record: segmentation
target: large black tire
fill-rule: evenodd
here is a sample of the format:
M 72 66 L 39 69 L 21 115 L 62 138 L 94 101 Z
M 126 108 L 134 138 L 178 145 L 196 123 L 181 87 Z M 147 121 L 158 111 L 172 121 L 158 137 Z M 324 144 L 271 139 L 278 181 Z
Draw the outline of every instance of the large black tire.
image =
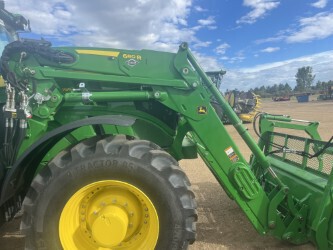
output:
M 26 249 L 67 249 L 60 241 L 59 221 L 66 204 L 77 191 L 93 183 L 99 183 L 106 180 L 118 181 L 133 186 L 142 192 L 149 198 L 156 210 L 158 217 L 159 232 L 155 249 L 187 249 L 188 245 L 195 241 L 195 224 L 197 220 L 196 205 L 193 193 L 190 188 L 189 180 L 172 157 L 153 143 L 141 140 L 127 140 L 123 135 L 101 139 L 94 138 L 82 142 L 70 149 L 62 152 L 51 161 L 34 179 L 23 203 L 23 216 L 21 226 L 22 231 L 26 233 Z M 88 245 L 83 249 L 91 249 Z M 81 242 L 79 247 L 83 248 Z

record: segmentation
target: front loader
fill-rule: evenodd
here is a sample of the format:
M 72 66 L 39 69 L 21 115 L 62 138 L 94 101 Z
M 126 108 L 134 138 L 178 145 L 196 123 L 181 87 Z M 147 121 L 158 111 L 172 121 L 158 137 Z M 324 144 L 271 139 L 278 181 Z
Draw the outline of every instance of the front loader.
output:
M 68 47 L 54 48 L 46 40 L 20 40 L 7 45 L 1 57 L 1 66 L 6 85 L 6 98 L 1 101 L 1 159 L 0 163 L 1 195 L 0 200 L 2 220 L 8 222 L 21 208 L 23 212 L 21 227 L 26 236 L 26 249 L 185 249 L 195 240 L 197 215 L 195 198 L 188 179 L 178 164 L 178 160 L 201 157 L 227 194 L 238 204 L 258 233 L 271 235 L 296 244 L 311 242 L 321 249 L 328 249 L 333 247 L 332 192 L 333 146 L 331 142 L 322 142 L 317 130 L 318 123 L 295 120 L 289 117 L 264 114 L 257 114 L 255 127 L 260 137 L 258 144 L 250 135 L 236 114 L 197 62 L 185 42 L 181 44 L 177 53 L 160 52 L 148 50 L 130 50 Z M 252 151 L 251 160 L 246 160 L 229 134 L 218 114 L 222 111 Z M 280 133 L 278 129 L 304 132 L 304 137 Z

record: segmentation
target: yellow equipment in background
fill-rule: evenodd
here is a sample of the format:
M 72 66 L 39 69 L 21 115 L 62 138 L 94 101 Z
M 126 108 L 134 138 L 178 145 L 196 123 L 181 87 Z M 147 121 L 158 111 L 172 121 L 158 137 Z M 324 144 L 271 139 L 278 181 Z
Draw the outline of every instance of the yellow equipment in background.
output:
M 252 92 L 242 92 L 235 90 L 228 92 L 224 95 L 230 105 L 238 115 L 240 119 L 244 122 L 252 123 L 255 116 L 258 113 L 261 106 L 261 101 L 260 96 L 255 94 Z
M 252 123 L 255 116 L 258 113 L 261 106 L 261 101 L 260 96 L 255 94 L 252 92 L 245 92 L 236 90 L 232 90 L 225 93 L 225 98 L 236 113 L 243 122 Z M 205 72 L 211 79 L 218 89 L 220 89 L 221 82 L 224 74 L 227 72 L 222 70 L 221 71 L 217 71 Z M 219 114 L 221 119 L 222 119 L 223 123 L 229 123 L 228 119 L 222 114 Z

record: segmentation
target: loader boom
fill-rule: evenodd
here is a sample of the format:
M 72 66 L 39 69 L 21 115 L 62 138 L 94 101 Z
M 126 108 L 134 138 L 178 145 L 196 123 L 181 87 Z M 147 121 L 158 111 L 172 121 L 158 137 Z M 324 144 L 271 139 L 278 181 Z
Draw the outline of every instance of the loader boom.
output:
M 77 48 L 73 47 L 53 48 L 47 41 L 23 40 L 8 44 L 2 56 L 3 77 L 6 81 L 6 99 L 2 121 L 6 124 L 0 166 L 2 182 L 1 204 L 4 208 L 9 203 L 26 196 L 26 207 L 33 201 L 37 204 L 52 203 L 43 199 L 54 184 L 42 180 L 52 173 L 65 182 L 68 174 L 76 184 L 86 171 L 101 171 L 108 165 L 111 169 L 110 179 L 104 180 L 102 174 L 89 185 L 80 184 L 77 190 L 65 195 L 64 207 L 61 213 L 59 226 L 60 244 L 65 248 L 77 244 L 63 233 L 63 220 L 77 216 L 70 208 L 76 206 L 86 209 L 86 199 L 94 210 L 83 210 L 78 216 L 83 222 L 73 222 L 73 238 L 79 228 L 87 228 L 95 241 L 88 244 L 111 247 L 121 244 L 138 244 L 127 224 L 135 224 L 127 207 L 113 207 L 118 200 L 126 200 L 126 204 L 136 204 L 126 192 L 130 190 L 134 196 L 142 197 L 143 211 L 149 211 L 145 218 L 153 218 L 148 222 L 144 219 L 141 225 L 148 224 L 153 229 L 147 235 L 145 227 L 140 228 L 152 246 L 167 244 L 185 244 L 163 239 L 164 228 L 174 223 L 163 223 L 150 185 L 169 183 L 174 187 L 174 197 L 183 197 L 176 191 L 178 186 L 183 186 L 187 190 L 187 181 L 175 181 L 184 178 L 179 175 L 164 176 L 163 168 L 169 168 L 169 172 L 175 171 L 175 161 L 168 157 L 160 159 L 166 152 L 177 160 L 195 158 L 198 153 L 226 192 L 234 199 L 257 231 L 261 234 L 269 234 L 296 244 L 312 241 L 322 249 L 327 249 L 332 246 L 331 192 L 332 188 L 332 143 L 321 143 L 316 124 L 309 126 L 292 125 L 293 119 L 266 115 L 260 116 L 261 132 L 259 144 L 253 139 L 236 114 L 198 63 L 189 49 L 187 43 L 182 43 L 177 53 L 160 52 L 148 50 L 127 50 L 96 48 Z M 184 227 L 182 236 L 187 244 L 193 242 L 193 225 L 196 219 L 191 192 L 186 191 L 187 196 L 174 203 L 183 206 L 170 212 L 183 211 L 182 222 L 175 223 L 175 228 Z M 250 162 L 245 159 L 216 112 L 212 100 L 218 103 L 225 115 L 251 150 L 253 155 Z M 116 219 L 121 232 L 113 242 L 100 236 L 95 232 L 107 230 L 99 221 L 108 216 Z M 146 187 L 140 185 L 130 173 L 136 173 L 137 178 L 144 178 L 137 169 L 155 172 L 145 168 L 147 164 L 160 171 L 166 181 L 157 180 Z M 275 124 L 271 120 L 279 120 L 279 126 L 287 128 L 307 131 L 311 138 L 305 140 L 273 133 Z M 286 144 L 281 147 L 282 157 L 280 151 L 272 153 L 271 142 L 278 136 L 283 137 Z M 288 139 L 304 141 L 304 148 L 296 152 L 287 145 Z M 307 157 L 311 156 L 310 148 L 315 151 L 313 160 L 319 162 L 320 169 L 314 172 L 314 167 L 307 168 Z M 288 160 L 286 154 L 297 152 L 303 156 L 302 165 Z M 114 193 L 118 197 L 107 203 L 108 195 L 99 190 L 119 186 Z M 142 149 L 137 151 L 136 140 L 144 140 L 159 146 L 150 146 L 149 157 L 142 153 L 148 147 L 145 142 L 140 142 Z M 43 225 L 44 219 L 27 208 L 26 218 L 37 218 L 36 225 Z M 126 137 L 126 141 L 118 139 L 103 139 L 110 135 L 121 135 Z M 95 204 L 95 200 L 108 205 L 107 209 Z M 118 162 L 126 161 L 123 165 L 124 172 L 118 168 Z M 92 199 L 90 193 L 100 193 L 97 198 Z M 38 192 L 37 198 L 32 199 L 30 194 Z M 47 210 L 39 209 L 40 214 L 48 214 Z M 131 157 L 137 157 L 139 166 L 133 161 Z M 29 233 L 30 237 L 38 241 L 34 233 Z M 311 180 L 320 178 L 320 185 Z M 319 199 L 323 207 L 315 205 Z M 104 216 L 93 219 L 100 212 Z M 30 225 L 22 224 L 30 232 Z M 36 228 L 37 232 L 44 232 L 42 228 Z M 75 175 L 79 168 L 83 173 Z M 126 159 L 121 158 L 125 154 L 129 153 Z M 33 191 L 27 192 L 31 184 Z M 114 145 L 122 145 L 116 150 Z M 152 159 L 149 165 L 146 159 Z M 161 149 L 165 152 L 156 154 Z M 36 185 L 44 188 L 35 189 Z

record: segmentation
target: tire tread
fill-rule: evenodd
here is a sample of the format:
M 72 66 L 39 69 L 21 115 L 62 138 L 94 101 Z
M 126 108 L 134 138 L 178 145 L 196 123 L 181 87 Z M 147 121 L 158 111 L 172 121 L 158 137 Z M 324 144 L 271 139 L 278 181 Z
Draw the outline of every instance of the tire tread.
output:
M 193 191 L 191 189 L 189 180 L 179 166 L 177 161 L 166 152 L 162 150 L 155 144 L 148 141 L 140 140 L 127 140 L 125 136 L 114 136 L 105 138 L 94 138 L 81 142 L 73 147 L 69 150 L 65 150 L 61 152 L 43 169 L 37 175 L 34 179 L 28 192 L 23 202 L 23 213 L 21 225 L 21 229 L 26 236 L 26 250 L 40 249 L 35 242 L 37 242 L 36 237 L 39 233 L 34 231 L 33 221 L 39 198 L 49 182 L 61 174 L 64 169 L 73 162 L 83 158 L 92 157 L 98 154 L 105 154 L 109 156 L 118 155 L 138 160 L 152 167 L 152 171 L 158 172 L 174 189 L 177 196 L 182 207 L 182 212 L 185 217 L 185 222 L 184 245 L 178 249 L 187 249 L 188 244 L 192 244 L 195 240 L 196 234 L 196 229 L 195 225 L 197 218 L 196 204 Z

